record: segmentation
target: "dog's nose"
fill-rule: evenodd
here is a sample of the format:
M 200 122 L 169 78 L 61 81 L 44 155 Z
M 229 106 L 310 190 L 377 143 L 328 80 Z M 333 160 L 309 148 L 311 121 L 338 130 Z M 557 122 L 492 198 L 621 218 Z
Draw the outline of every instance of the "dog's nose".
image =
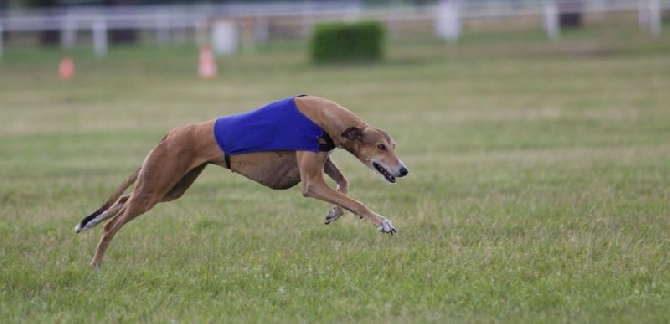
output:
M 409 172 L 409 170 L 405 167 L 401 167 L 399 171 L 400 175 L 400 177 L 406 176 Z

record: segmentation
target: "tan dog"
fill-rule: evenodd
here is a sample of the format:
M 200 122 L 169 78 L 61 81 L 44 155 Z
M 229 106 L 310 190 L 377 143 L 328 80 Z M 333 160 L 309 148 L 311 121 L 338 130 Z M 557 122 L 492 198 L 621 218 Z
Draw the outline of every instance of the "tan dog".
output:
M 213 134 L 215 120 L 182 126 L 171 130 L 149 153 L 142 166 L 123 183 L 102 207 L 82 220 L 74 229 L 78 232 L 88 230 L 105 220 L 111 219 L 106 225 L 90 265 L 95 269 L 101 266 L 104 254 L 113 237 L 123 225 L 149 210 L 158 203 L 177 199 L 182 196 L 208 164 L 215 164 L 227 168 L 261 184 L 276 190 L 290 188 L 303 181 L 303 196 L 319 199 L 335 205 L 326 216 L 326 225 L 336 220 L 347 210 L 370 221 L 380 232 L 392 234 L 396 231 L 389 220 L 371 210 L 360 202 L 347 196 L 348 181 L 330 158 L 330 152 L 294 151 L 272 151 L 226 156 L 220 149 Z M 295 105 L 302 114 L 321 128 L 332 140 L 330 149 L 335 147 L 345 149 L 366 165 L 382 174 L 388 182 L 394 183 L 397 177 L 405 176 L 408 172 L 407 167 L 394 154 L 395 144 L 387 133 L 365 123 L 350 111 L 334 102 L 314 96 L 294 97 Z M 337 183 L 337 190 L 327 186 L 324 177 L 324 172 Z M 131 194 L 122 195 L 136 180 L 137 184 Z

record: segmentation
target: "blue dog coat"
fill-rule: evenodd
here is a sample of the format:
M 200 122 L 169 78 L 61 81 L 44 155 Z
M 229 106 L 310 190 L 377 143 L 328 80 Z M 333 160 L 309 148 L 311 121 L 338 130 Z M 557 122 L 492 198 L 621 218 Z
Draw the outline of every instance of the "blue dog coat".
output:
M 290 97 L 266 105 L 260 108 L 244 113 L 218 118 L 215 123 L 214 132 L 217 143 L 226 156 L 231 155 L 280 150 L 299 150 L 316 152 L 333 149 L 332 141 L 325 131 L 319 126 L 300 112 L 295 104 L 294 97 Z M 319 140 L 322 136 L 329 145 L 325 148 L 320 145 Z

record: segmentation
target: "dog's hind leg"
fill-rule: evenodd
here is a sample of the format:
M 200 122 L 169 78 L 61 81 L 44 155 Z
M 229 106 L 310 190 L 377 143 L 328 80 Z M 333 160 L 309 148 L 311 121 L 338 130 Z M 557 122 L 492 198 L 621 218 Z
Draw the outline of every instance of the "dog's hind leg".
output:
M 105 252 L 116 233 L 127 223 L 151 209 L 158 203 L 165 200 L 173 200 L 180 196 L 193 181 L 204 167 L 200 165 L 193 168 L 194 154 L 189 149 L 179 150 L 174 149 L 174 143 L 168 144 L 161 142 L 150 152 L 143 165 L 137 181 L 137 185 L 119 213 L 106 224 L 94 256 L 90 264 L 94 270 L 101 266 Z
M 194 182 L 206 166 L 206 163 L 191 170 L 162 198 L 160 202 L 165 202 L 175 200 L 182 196 L 185 192 Z M 87 223 L 85 227 L 83 227 L 78 231 L 84 231 L 89 229 L 108 219 L 115 217 L 122 209 L 129 198 L 131 194 L 127 194 L 118 199 L 116 203 L 96 217 Z
M 110 210 L 110 216 L 113 208 L 119 206 L 116 210 L 115 215 L 119 210 L 123 211 L 105 225 L 103 235 L 97 248 L 96 253 L 91 264 L 92 268 L 97 268 L 101 265 L 103 256 L 111 240 L 118 230 L 125 224 L 149 210 L 155 205 L 160 202 L 165 202 L 175 200 L 182 196 L 185 192 L 194 182 L 206 166 L 206 163 L 189 170 L 172 188 L 169 192 L 163 195 L 161 199 L 157 199 L 158 195 L 143 193 L 142 189 L 134 191 L 126 205 L 120 204 L 114 205 Z M 141 187 L 142 183 L 137 186 Z M 127 207 L 124 211 L 123 207 Z
M 332 160 L 331 157 L 328 157 L 325 162 L 324 167 L 324 171 L 330 178 L 336 182 L 338 191 L 344 194 L 348 194 L 348 189 L 349 183 L 347 179 Z M 327 225 L 337 220 L 344 214 L 344 210 L 339 206 L 335 205 L 328 213 L 325 220 L 325 224 Z
M 161 200 L 161 202 L 166 202 L 178 199 L 183 195 L 190 186 L 194 183 L 197 178 L 205 168 L 207 164 L 203 164 L 192 169 L 185 175 L 181 179 Z
M 122 208 L 122 212 L 116 216 L 104 226 L 104 230 L 96 249 L 96 252 L 90 264 L 91 267 L 96 270 L 101 266 L 104 254 L 114 236 L 123 225 L 152 208 L 158 201 L 154 196 L 133 192 L 126 205 Z

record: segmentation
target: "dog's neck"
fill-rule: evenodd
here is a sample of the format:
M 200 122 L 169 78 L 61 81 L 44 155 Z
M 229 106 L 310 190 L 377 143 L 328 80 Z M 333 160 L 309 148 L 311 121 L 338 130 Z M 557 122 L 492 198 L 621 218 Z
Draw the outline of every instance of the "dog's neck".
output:
M 342 134 L 347 128 L 355 127 L 363 129 L 369 126 L 360 119 L 360 118 L 347 109 L 334 102 L 323 98 L 311 96 L 295 97 L 296 105 L 300 111 L 330 135 L 336 147 L 344 149 L 355 155 L 354 153 L 354 143 L 350 140 L 343 138 Z

